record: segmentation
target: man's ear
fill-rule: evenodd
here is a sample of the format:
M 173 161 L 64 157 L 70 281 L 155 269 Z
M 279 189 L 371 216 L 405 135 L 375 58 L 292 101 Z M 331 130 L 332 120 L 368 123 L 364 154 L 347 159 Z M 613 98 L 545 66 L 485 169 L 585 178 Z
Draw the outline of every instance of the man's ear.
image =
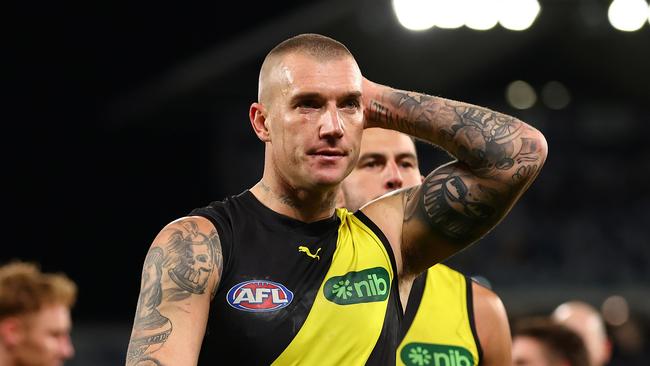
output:
M 270 142 L 270 135 L 266 123 L 266 111 L 264 105 L 256 102 L 251 105 L 249 111 L 249 117 L 250 121 L 255 133 L 260 140 L 264 142 Z
M 23 325 L 21 321 L 18 317 L 13 316 L 3 319 L 0 323 L 0 342 L 8 347 L 12 347 L 17 345 L 20 341 L 22 337 Z

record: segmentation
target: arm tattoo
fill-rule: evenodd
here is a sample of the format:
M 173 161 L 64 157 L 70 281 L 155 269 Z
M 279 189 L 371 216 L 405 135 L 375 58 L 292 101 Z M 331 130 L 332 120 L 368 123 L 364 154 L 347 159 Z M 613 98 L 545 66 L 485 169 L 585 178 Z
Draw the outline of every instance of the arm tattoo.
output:
M 495 223 L 498 219 L 499 213 L 503 208 L 500 199 L 499 190 L 491 188 L 472 180 L 468 174 L 458 167 L 459 162 L 444 166 L 434 171 L 425 179 L 421 186 L 412 188 L 405 196 L 405 222 L 415 218 L 426 221 L 434 231 L 452 243 L 463 245 L 480 237 L 490 225 Z
M 521 159 L 520 154 L 527 155 L 527 158 L 536 159 L 531 154 L 533 150 L 522 150 L 522 148 L 535 148 L 525 143 L 521 136 L 525 129 L 525 125 L 521 122 L 514 118 L 493 112 L 489 110 L 472 106 L 455 106 L 447 102 L 444 108 L 452 118 L 452 124 L 441 130 L 441 137 L 446 141 L 452 142 L 452 146 L 456 145 L 455 155 L 466 164 L 480 176 L 489 176 L 496 170 L 510 170 L 514 165 L 517 158 Z
M 145 260 L 143 268 L 141 289 L 134 322 L 134 336 L 132 336 L 127 353 L 127 364 L 139 364 L 131 362 L 142 361 L 141 356 L 158 350 L 168 338 L 172 331 L 172 322 L 166 317 L 161 315 L 157 309 L 162 301 L 162 266 L 164 259 L 163 249 L 154 246 L 149 252 Z
M 205 290 L 210 276 L 214 268 L 214 260 L 213 247 L 210 243 L 211 237 L 217 236 L 214 232 L 207 236 L 199 231 L 197 223 L 193 221 L 185 221 L 182 224 L 184 230 L 174 230 L 168 243 L 169 251 L 166 261 L 169 276 L 178 287 L 170 289 L 168 300 L 175 301 L 182 300 L 194 294 L 203 294 Z
M 412 262 L 422 264 L 422 269 L 430 266 L 420 249 L 435 239 L 459 249 L 479 239 L 495 226 L 514 203 L 517 197 L 533 180 L 543 165 L 545 158 L 545 141 L 539 132 L 518 119 L 477 106 L 422 94 L 391 89 L 386 89 L 381 95 L 370 101 L 366 127 L 381 127 L 400 131 L 439 146 L 459 160 L 436 169 L 428 176 L 420 186 L 404 193 L 404 224 L 411 220 L 423 223 L 429 227 L 423 234 L 419 224 L 414 225 L 416 235 L 409 238 L 415 242 L 415 252 L 408 247 L 403 252 L 413 256 Z
M 427 127 L 435 116 L 437 111 L 433 106 L 434 98 L 423 94 L 413 93 L 409 93 L 401 91 L 394 91 L 382 97 L 382 101 L 371 100 L 370 111 L 370 119 L 378 122 L 383 126 L 403 132 L 412 136 L 421 137 L 427 133 Z
M 535 141 L 525 136 L 530 127 L 515 118 L 476 106 L 417 93 L 393 90 L 383 94 L 379 101 L 373 100 L 370 105 L 370 119 L 382 127 L 394 129 L 431 142 L 442 147 L 467 165 L 477 176 L 490 177 L 497 173 L 509 170 L 517 164 L 534 163 L 527 169 L 534 172 L 541 166 L 539 153 Z M 513 182 L 525 176 L 517 166 L 518 178 L 513 177 Z
M 166 230 L 168 239 L 166 243 L 152 247 L 147 255 L 143 268 L 141 288 L 133 328 L 133 332 L 127 353 L 127 365 L 163 365 L 157 360 L 149 355 L 162 347 L 173 331 L 172 321 L 160 313 L 158 309 L 162 302 L 178 302 L 186 299 L 195 294 L 204 294 L 211 274 L 215 271 L 217 276 L 221 276 L 223 261 L 219 236 L 214 228 L 208 235 L 201 232 L 196 220 L 188 219 Z M 210 290 L 211 299 L 216 292 L 216 286 Z

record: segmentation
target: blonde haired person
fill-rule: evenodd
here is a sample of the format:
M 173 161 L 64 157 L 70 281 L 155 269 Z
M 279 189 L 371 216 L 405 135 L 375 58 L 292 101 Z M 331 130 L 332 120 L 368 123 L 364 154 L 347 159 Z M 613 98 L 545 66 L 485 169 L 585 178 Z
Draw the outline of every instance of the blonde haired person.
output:
M 77 287 L 65 274 L 42 273 L 36 264 L 17 261 L 0 266 L 0 366 L 57 366 L 73 356 L 74 350 L 70 338 L 71 323 L 70 310 L 76 299 Z

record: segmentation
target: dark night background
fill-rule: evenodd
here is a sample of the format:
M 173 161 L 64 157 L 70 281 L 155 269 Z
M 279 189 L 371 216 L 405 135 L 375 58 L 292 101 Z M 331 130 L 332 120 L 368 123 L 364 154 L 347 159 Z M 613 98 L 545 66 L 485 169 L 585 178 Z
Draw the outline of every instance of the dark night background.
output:
M 283 39 L 301 32 L 319 32 L 344 42 L 356 56 L 364 75 L 376 82 L 478 104 L 520 117 L 545 133 L 551 153 L 542 174 L 501 225 L 480 242 L 450 261 L 469 274 L 485 277 L 502 297 L 511 318 L 548 312 L 563 300 L 580 297 L 598 307 L 611 295 L 623 295 L 630 307 L 629 323 L 609 327 L 616 349 L 617 363 L 631 365 L 648 356 L 650 325 L 650 144 L 650 24 L 631 34 L 612 29 L 606 18 L 608 1 L 541 0 L 542 11 L 531 28 L 519 33 L 497 27 L 489 31 L 433 29 L 418 33 L 401 28 L 388 1 L 332 1 L 314 2 L 233 2 L 226 11 L 221 3 L 25 3 L 5 5 L 4 62 L 3 154 L 6 240 L 0 253 L 1 263 L 15 258 L 38 261 L 46 271 L 64 271 L 79 284 L 80 292 L 74 315 L 77 356 L 71 365 L 108 365 L 122 362 L 135 309 L 142 263 L 150 242 L 164 225 L 198 207 L 251 187 L 262 175 L 263 147 L 248 126 L 248 105 L 256 99 L 257 73 L 266 52 Z M 506 86 L 514 80 L 526 80 L 538 93 L 548 81 L 561 81 L 571 93 L 571 104 L 560 110 L 547 109 L 539 97 L 531 109 L 516 110 L 505 101 Z M 449 158 L 435 148 L 420 145 L 421 169 L 426 173 Z

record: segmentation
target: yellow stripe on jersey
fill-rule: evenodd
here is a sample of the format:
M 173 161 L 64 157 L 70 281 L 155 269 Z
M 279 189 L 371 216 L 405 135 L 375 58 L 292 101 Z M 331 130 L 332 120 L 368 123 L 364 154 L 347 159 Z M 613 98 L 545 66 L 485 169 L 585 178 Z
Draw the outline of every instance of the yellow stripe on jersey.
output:
M 467 288 L 472 283 L 467 283 L 464 275 L 441 264 L 428 268 L 426 282 L 421 301 L 412 323 L 399 346 L 397 352 L 397 365 L 436 366 L 476 366 L 479 362 L 478 347 L 473 334 L 469 316 L 472 306 L 468 307 Z
M 351 213 L 343 209 L 337 209 L 337 214 L 341 221 L 338 232 L 337 247 L 333 256 L 331 266 L 321 286 L 305 322 L 292 342 L 274 362 L 273 365 L 364 365 L 372 352 L 381 333 L 387 308 L 391 285 L 394 276 L 390 257 L 384 245 L 375 233 Z

